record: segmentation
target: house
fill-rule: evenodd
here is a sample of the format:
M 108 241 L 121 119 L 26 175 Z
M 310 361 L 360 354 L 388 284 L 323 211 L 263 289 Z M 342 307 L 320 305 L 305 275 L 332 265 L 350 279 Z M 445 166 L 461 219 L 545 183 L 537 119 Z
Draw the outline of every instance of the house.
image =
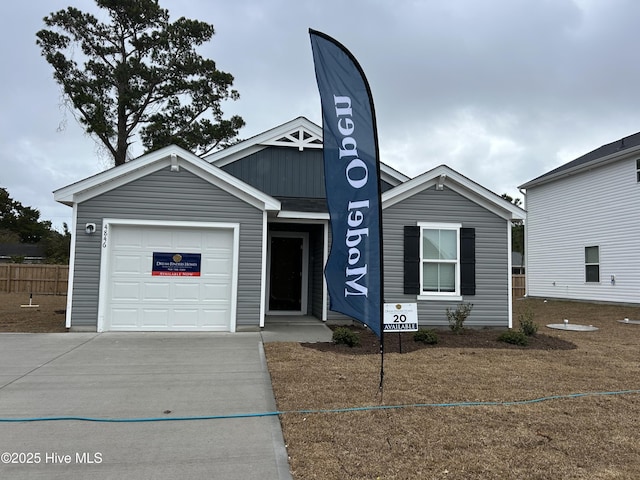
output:
M 526 189 L 526 240 L 527 292 L 528 296 L 603 302 L 640 304 L 640 248 L 638 244 L 640 229 L 637 213 L 640 202 L 640 132 L 596 149 L 524 184 L 519 188 Z
M 0 263 L 26 263 L 30 264 L 35 263 L 43 263 L 45 255 L 45 250 L 44 246 L 40 244 L 12 243 L 0 243 Z
M 301 117 L 203 158 L 172 145 L 53 192 L 55 199 L 74 208 L 67 316 L 67 326 L 73 329 L 140 331 L 232 331 L 264 327 L 272 316 L 291 318 L 303 315 L 326 321 L 346 320 L 342 315 L 328 310 L 329 300 L 323 274 L 331 240 L 324 188 L 321 127 Z M 511 326 L 511 220 L 524 218 L 524 211 L 444 165 L 411 179 L 384 164 L 381 168 L 384 242 L 385 294 L 387 302 L 418 302 L 421 325 L 447 325 L 445 310 L 468 301 L 475 305 L 467 324 L 479 326 Z

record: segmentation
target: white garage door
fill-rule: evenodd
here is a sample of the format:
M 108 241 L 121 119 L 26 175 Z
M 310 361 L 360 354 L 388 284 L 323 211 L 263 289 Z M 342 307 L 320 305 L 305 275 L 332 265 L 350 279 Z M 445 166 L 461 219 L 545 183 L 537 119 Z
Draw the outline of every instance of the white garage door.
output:
M 234 331 L 232 322 L 233 288 L 234 230 L 229 228 L 197 228 L 120 225 L 111 225 L 109 235 L 109 261 L 106 294 L 104 330 L 155 331 Z M 162 255 L 200 255 L 200 265 L 191 268 L 190 277 L 183 273 L 157 273 L 153 275 L 154 253 L 158 259 Z

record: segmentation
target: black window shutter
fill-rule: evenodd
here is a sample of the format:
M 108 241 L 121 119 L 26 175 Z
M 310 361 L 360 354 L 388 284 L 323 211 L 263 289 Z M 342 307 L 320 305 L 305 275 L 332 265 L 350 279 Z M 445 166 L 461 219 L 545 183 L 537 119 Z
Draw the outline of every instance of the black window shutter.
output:
M 404 294 L 416 295 L 420 293 L 419 268 L 420 256 L 420 227 L 416 226 L 404 226 Z
M 461 254 L 461 295 L 476 295 L 475 265 L 475 228 L 460 228 Z

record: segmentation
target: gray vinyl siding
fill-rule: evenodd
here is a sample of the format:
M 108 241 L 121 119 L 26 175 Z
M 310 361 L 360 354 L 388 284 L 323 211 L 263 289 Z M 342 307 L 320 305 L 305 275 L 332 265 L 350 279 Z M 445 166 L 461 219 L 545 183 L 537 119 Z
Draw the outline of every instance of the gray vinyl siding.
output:
M 461 223 L 464 228 L 476 228 L 476 295 L 463 297 L 462 301 L 472 303 L 473 309 L 466 323 L 470 326 L 508 326 L 509 319 L 508 272 L 508 257 L 510 250 L 508 243 L 508 222 L 445 186 L 444 191 L 437 191 L 432 187 L 384 210 L 383 214 L 385 298 L 385 303 L 416 303 L 416 296 L 403 294 L 403 277 L 404 225 L 415 225 L 419 222 Z M 417 300 L 418 305 L 419 321 L 421 325 L 447 326 L 446 308 L 456 308 L 460 301 L 432 300 Z
M 72 327 L 88 326 L 96 328 L 97 324 L 101 247 L 102 220 L 106 218 L 152 220 L 214 222 L 225 222 L 240 223 L 237 317 L 237 325 L 258 325 L 260 310 L 260 292 L 262 252 L 262 230 L 263 212 L 187 171 L 172 172 L 166 168 L 82 203 L 78 205 L 76 239 L 76 250 L 72 304 Z M 84 233 L 85 223 L 96 223 L 97 234 L 89 236 Z
M 323 152 L 319 149 L 306 149 L 302 151 L 286 147 L 268 147 L 258 152 L 247 156 L 222 167 L 222 169 L 238 178 L 244 182 L 272 196 L 279 197 L 325 198 Z M 392 186 L 383 181 L 383 191 L 388 190 Z

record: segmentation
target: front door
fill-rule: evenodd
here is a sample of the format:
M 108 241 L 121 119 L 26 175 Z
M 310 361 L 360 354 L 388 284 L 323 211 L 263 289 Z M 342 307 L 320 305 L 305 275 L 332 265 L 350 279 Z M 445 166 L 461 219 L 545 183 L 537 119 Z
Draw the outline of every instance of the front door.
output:
M 307 234 L 288 232 L 273 232 L 270 237 L 269 248 L 270 246 L 268 313 L 295 314 L 306 314 L 306 308 L 307 270 L 306 266 L 307 250 Z

